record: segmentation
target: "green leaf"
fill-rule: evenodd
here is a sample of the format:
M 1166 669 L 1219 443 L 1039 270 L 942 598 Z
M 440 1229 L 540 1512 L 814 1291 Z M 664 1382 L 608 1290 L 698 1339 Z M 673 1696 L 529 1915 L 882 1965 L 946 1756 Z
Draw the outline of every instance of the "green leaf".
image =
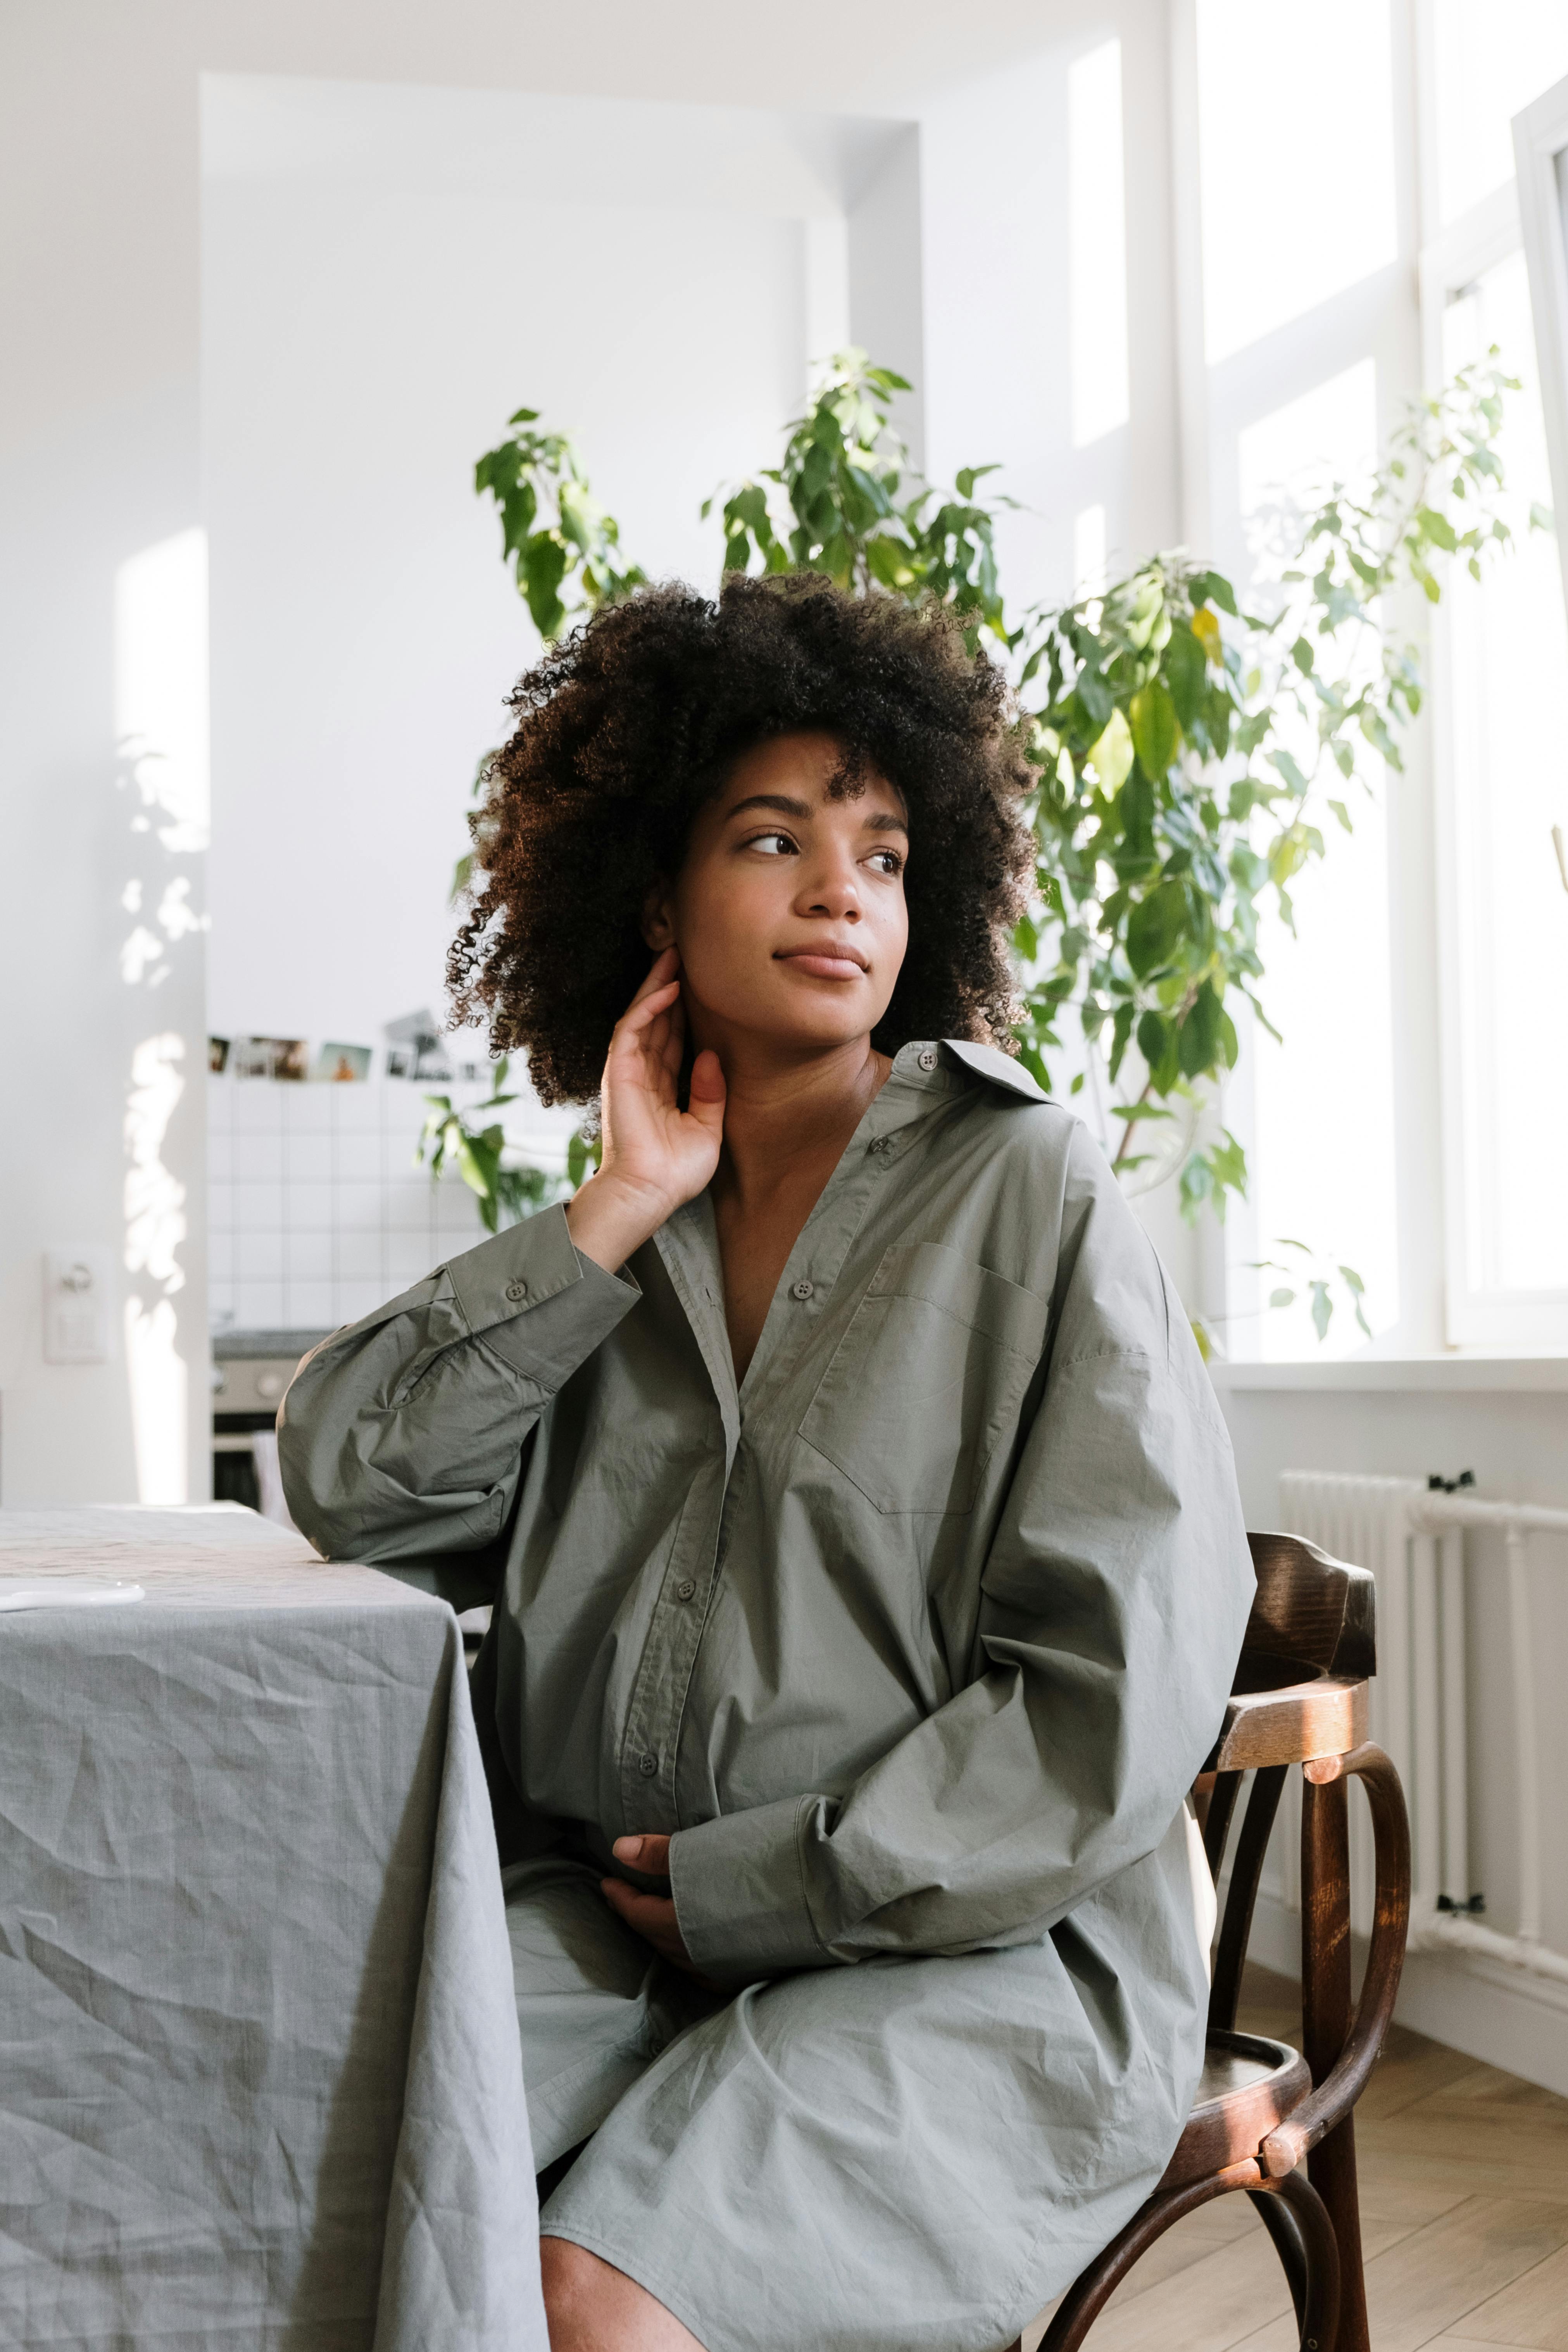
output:
M 1132 696 L 1127 710 L 1133 744 L 1141 765 L 1150 781 L 1157 783 L 1167 773 L 1180 749 L 1181 734 L 1176 709 L 1170 692 L 1157 678 Z
M 1109 1062 L 1109 1071 L 1113 1083 L 1118 1076 L 1131 1035 L 1135 1008 L 1131 1003 L 1124 1003 L 1118 1007 L 1112 1024 L 1112 1041 Z
M 1208 685 L 1208 664 L 1204 646 L 1190 625 L 1183 624 L 1174 625 L 1163 656 L 1163 671 L 1174 713 L 1182 730 L 1190 735 L 1201 718 Z
M 1416 520 L 1427 537 L 1435 544 L 1447 552 L 1455 551 L 1458 542 L 1453 527 L 1440 512 L 1427 506 L 1422 506 L 1417 510 Z
M 1152 1073 L 1161 1071 L 1164 1066 L 1173 1025 L 1152 1008 L 1140 1014 L 1136 1032 L 1138 1046 Z
M 1311 1303 L 1310 1313 L 1320 1343 L 1325 1339 L 1333 1313 L 1333 1304 L 1330 1292 L 1330 1285 L 1326 1279 L 1315 1278 L 1309 1282 Z
M 1222 575 L 1211 570 L 1194 573 L 1189 582 L 1190 594 L 1194 604 L 1212 604 L 1232 617 L 1237 617 L 1237 606 L 1234 592 L 1228 581 Z
M 1181 879 L 1164 880 L 1133 907 L 1127 923 L 1126 948 L 1129 964 L 1138 977 L 1143 980 L 1170 962 L 1190 923 L 1191 903 L 1187 883 Z
M 1180 1026 L 1178 1044 L 1179 1061 L 1182 1074 L 1191 1079 L 1214 1072 L 1223 1056 L 1222 1025 L 1223 1014 L 1220 1001 L 1209 982 L 1204 982 Z
M 1127 720 L 1120 708 L 1114 708 L 1106 726 L 1089 751 L 1088 759 L 1093 765 L 1102 789 L 1109 796 L 1119 793 L 1131 770 L 1133 757 L 1133 742 Z
M 1279 1287 L 1270 1292 L 1268 1303 L 1269 1307 L 1275 1309 L 1287 1307 L 1293 1304 L 1296 1297 L 1295 1291 L 1287 1287 Z

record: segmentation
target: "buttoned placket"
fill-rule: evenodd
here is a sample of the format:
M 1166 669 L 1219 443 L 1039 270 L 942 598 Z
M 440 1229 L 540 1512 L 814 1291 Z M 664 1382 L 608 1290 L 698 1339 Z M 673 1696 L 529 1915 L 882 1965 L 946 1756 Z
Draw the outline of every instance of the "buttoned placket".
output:
M 810 1318 L 826 1309 L 839 1274 L 883 1178 L 900 1156 L 896 1131 L 921 1121 L 949 1087 L 933 1049 L 906 1048 L 864 1118 L 802 1229 L 780 1277 L 743 1381 L 737 1387 L 723 1310 L 721 1265 L 711 1201 L 706 1192 L 684 1206 L 655 1237 L 655 1243 L 704 1360 L 721 1417 L 724 1447 L 692 1482 L 670 1552 L 622 1728 L 619 1755 L 623 1817 L 628 1832 L 672 1833 L 681 1826 L 676 1801 L 677 1756 L 688 1691 L 748 1468 L 744 1421 L 763 1412 L 809 1337 Z

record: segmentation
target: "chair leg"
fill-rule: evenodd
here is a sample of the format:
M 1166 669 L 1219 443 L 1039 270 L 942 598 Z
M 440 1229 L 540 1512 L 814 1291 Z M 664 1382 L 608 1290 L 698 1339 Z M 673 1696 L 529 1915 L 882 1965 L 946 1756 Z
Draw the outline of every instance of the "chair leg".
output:
M 1305 2252 L 1292 2206 L 1272 2192 L 1255 2189 L 1247 2193 L 1270 2237 L 1289 2284 L 1300 2333 L 1304 2319 L 1307 2299 L 1307 2263 Z
M 1310 1915 L 1303 1918 L 1303 2051 L 1316 2084 L 1325 2080 L 1344 2046 L 1352 2016 L 1347 1781 L 1343 1778 L 1329 1783 L 1303 1783 L 1302 1854 L 1304 1904 Z M 1331 2219 L 1338 2245 L 1342 2286 L 1340 2332 L 1341 2352 L 1370 2352 L 1352 2121 L 1349 2115 L 1308 2157 L 1308 2174 Z
M 1304 2260 L 1303 2298 L 1298 2315 L 1300 2352 L 1346 2352 L 1341 2334 L 1341 2261 L 1336 2231 L 1325 2204 L 1309 2180 L 1297 2171 L 1274 2183 L 1272 2193 L 1288 2208 L 1299 2234 Z

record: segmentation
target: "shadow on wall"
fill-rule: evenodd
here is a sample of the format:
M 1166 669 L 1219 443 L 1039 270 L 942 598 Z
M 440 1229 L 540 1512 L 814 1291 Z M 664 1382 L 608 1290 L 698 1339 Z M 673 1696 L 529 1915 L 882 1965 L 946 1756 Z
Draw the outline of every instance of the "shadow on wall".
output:
M 122 1327 L 140 1501 L 171 1505 L 190 1500 L 188 1354 L 182 1353 L 178 1296 L 185 1288 L 186 1188 L 164 1163 L 163 1150 L 175 1109 L 195 1086 L 192 1107 L 199 1116 L 201 1072 L 190 1066 L 195 1044 L 159 1016 L 160 992 L 199 947 L 208 919 L 200 907 L 203 857 L 210 838 L 205 533 L 193 528 L 146 549 L 120 565 L 114 583 L 116 787 L 129 815 L 119 906 L 129 922 L 119 949 L 121 980 L 136 995 L 125 1098 L 122 1262 L 126 1277 Z

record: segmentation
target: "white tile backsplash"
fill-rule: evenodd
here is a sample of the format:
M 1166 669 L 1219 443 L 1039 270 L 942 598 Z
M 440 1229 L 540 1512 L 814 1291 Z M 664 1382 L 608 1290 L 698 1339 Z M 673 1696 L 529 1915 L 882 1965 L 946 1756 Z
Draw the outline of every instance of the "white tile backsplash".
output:
M 287 1235 L 287 1276 L 290 1286 L 303 1283 L 331 1283 L 334 1273 L 335 1240 L 330 1225 L 321 1230 L 291 1227 Z
M 330 1185 L 334 1174 L 333 1138 L 329 1131 L 318 1133 L 291 1133 L 285 1138 L 284 1160 L 284 1179 L 290 1184 L 316 1182 Z
M 379 1184 L 383 1172 L 383 1140 L 378 1133 L 350 1133 L 339 1134 L 335 1141 L 334 1179 L 341 1182 L 368 1182 Z
M 475 1197 L 453 1170 L 437 1186 L 414 1157 L 426 1110 L 422 1086 L 386 1080 L 338 1086 L 236 1080 L 225 1075 L 208 1081 L 210 1301 L 216 1328 L 317 1329 L 357 1319 L 422 1278 L 443 1260 L 486 1238 Z M 561 1170 L 574 1116 L 523 1102 L 506 1114 L 509 1134 L 541 1164 Z M 482 1098 L 485 1087 L 470 1084 L 446 1088 L 460 1107 Z
M 338 1222 L 336 1211 L 336 1190 L 330 1181 L 306 1181 L 296 1182 L 291 1179 L 286 1181 L 287 1223 L 291 1234 L 305 1232 L 329 1235 Z

